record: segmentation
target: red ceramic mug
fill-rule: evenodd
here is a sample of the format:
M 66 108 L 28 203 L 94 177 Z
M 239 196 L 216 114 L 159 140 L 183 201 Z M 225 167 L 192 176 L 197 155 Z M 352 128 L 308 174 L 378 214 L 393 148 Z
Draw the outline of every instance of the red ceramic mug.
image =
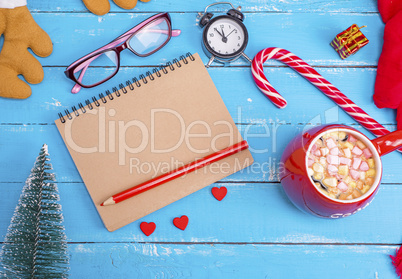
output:
M 285 191 L 290 200 L 301 210 L 319 217 L 328 218 L 337 218 L 349 216 L 359 211 L 364 208 L 371 202 L 375 195 L 380 184 L 382 173 L 382 165 L 380 157 L 401 147 L 402 147 L 402 129 L 372 140 L 370 140 L 360 132 L 354 129 L 344 125 L 325 125 L 312 128 L 295 137 L 287 146 L 282 156 L 281 161 L 280 180 Z M 358 198 L 347 200 L 342 200 L 331 197 L 322 192 L 315 184 L 308 172 L 308 156 L 312 147 L 319 138 L 330 132 L 343 132 L 361 141 L 370 150 L 375 163 L 375 173 L 374 181 L 370 189 Z

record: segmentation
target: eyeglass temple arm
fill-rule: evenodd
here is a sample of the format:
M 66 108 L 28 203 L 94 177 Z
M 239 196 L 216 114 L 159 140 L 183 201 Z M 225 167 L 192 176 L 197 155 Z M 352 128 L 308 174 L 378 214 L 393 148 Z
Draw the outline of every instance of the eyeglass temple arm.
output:
M 79 78 L 77 79 L 80 83 L 81 82 L 83 77 L 85 73 L 85 72 L 89 66 L 91 64 L 87 64 L 83 69 L 80 74 Z M 79 92 L 82 87 L 77 83 L 76 83 L 72 89 L 71 92 L 75 94 Z
M 82 87 L 77 83 L 76 83 L 72 89 L 71 92 L 74 93 L 74 94 L 79 92 Z M 85 72 L 89 66 L 89 64 L 87 64 L 83 69 L 80 74 L 79 78 L 78 79 L 79 82 L 81 82 Z
M 81 67 L 77 67 L 76 70 L 77 71 L 81 70 L 81 72 L 77 80 L 80 82 L 81 82 L 83 78 L 85 73 L 92 61 L 99 57 L 102 54 L 99 54 L 93 57 L 94 58 L 89 59 L 82 64 Z M 72 89 L 72 91 L 70 92 L 74 93 L 74 94 L 79 92 L 82 87 L 77 83 L 76 83 Z
M 77 82 L 72 89 L 71 92 L 74 94 L 78 93 L 82 87 L 81 87 Z
M 179 36 L 181 34 L 181 30 L 179 29 L 173 29 L 172 32 L 172 36 L 175 37 Z
M 148 32 L 163 33 L 165 34 L 169 32 L 166 30 L 154 29 L 150 29 L 146 31 Z M 172 37 L 176 37 L 180 35 L 181 34 L 181 30 L 179 29 L 172 29 Z M 129 35 L 132 35 L 130 34 L 123 34 L 113 41 L 112 43 L 116 43 L 119 40 L 123 39 Z
M 115 41 L 120 39 L 121 38 L 128 36 L 126 35 L 131 35 L 135 32 L 137 31 L 137 27 L 139 26 L 137 26 L 132 29 L 128 31 L 121 35 L 113 41 L 111 43 L 115 42 Z M 181 31 L 182 30 L 176 29 L 172 29 L 172 36 L 175 37 L 180 35 Z M 159 19 L 155 21 L 155 24 L 159 24 L 161 22 L 166 20 L 164 19 Z M 142 26 L 138 28 L 138 30 L 140 29 L 144 26 Z M 165 31 L 163 30 L 157 30 L 160 31 Z

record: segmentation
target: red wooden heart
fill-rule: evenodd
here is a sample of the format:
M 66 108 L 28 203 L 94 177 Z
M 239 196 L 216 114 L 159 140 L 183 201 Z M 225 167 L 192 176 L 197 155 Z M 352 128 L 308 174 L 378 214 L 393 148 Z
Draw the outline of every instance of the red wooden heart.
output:
M 213 187 L 211 191 L 214 197 L 219 201 L 220 201 L 225 197 L 227 193 L 227 189 L 226 187 L 222 187 L 218 188 L 219 187 Z
M 156 226 L 154 222 L 146 223 L 148 222 L 143 222 L 140 224 L 140 228 L 145 235 L 147 236 L 151 235 L 155 230 L 156 228 Z
M 176 227 L 182 230 L 185 230 L 188 224 L 189 220 L 189 219 L 186 215 L 182 215 L 184 216 L 174 218 L 173 223 Z

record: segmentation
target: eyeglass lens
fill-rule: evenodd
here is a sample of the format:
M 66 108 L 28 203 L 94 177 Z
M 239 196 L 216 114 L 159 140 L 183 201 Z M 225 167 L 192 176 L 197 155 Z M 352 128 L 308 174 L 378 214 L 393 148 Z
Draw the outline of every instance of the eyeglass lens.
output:
M 162 46 L 169 38 L 169 24 L 166 19 L 162 18 L 163 19 L 158 19 L 148 24 L 142 28 L 137 32 L 130 38 L 128 43 L 130 48 L 135 52 L 140 55 L 145 55 L 149 54 L 153 52 Z
M 77 80 L 83 85 L 90 86 L 105 80 L 111 76 L 117 71 L 118 60 L 117 53 L 114 51 L 110 50 L 96 55 L 83 62 L 83 63 L 74 70 L 74 75 Z
M 117 52 L 110 50 L 96 55 L 82 62 L 79 66 L 75 68 L 74 73 L 75 78 L 84 86 L 91 86 L 106 80 L 115 74 L 117 70 L 118 60 Z M 128 41 L 128 45 L 131 50 L 140 55 L 147 55 L 157 50 L 167 42 L 170 33 L 169 24 L 165 18 L 161 18 L 149 23 L 134 34 Z

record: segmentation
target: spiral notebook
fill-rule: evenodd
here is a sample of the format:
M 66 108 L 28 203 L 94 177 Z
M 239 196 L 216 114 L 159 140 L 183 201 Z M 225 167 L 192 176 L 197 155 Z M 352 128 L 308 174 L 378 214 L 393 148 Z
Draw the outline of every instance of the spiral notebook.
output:
M 113 231 L 143 217 L 250 165 L 253 160 L 249 150 L 244 150 L 218 162 L 217 164 L 208 166 L 140 194 L 120 203 L 109 206 L 99 206 L 103 201 L 115 194 L 139 184 L 239 142 L 242 138 L 198 54 L 187 53 L 171 63 L 140 76 L 126 81 L 102 94 L 61 113 L 55 123 L 83 180 L 104 224 L 109 231 Z M 214 198 L 210 195 L 202 198 Z

